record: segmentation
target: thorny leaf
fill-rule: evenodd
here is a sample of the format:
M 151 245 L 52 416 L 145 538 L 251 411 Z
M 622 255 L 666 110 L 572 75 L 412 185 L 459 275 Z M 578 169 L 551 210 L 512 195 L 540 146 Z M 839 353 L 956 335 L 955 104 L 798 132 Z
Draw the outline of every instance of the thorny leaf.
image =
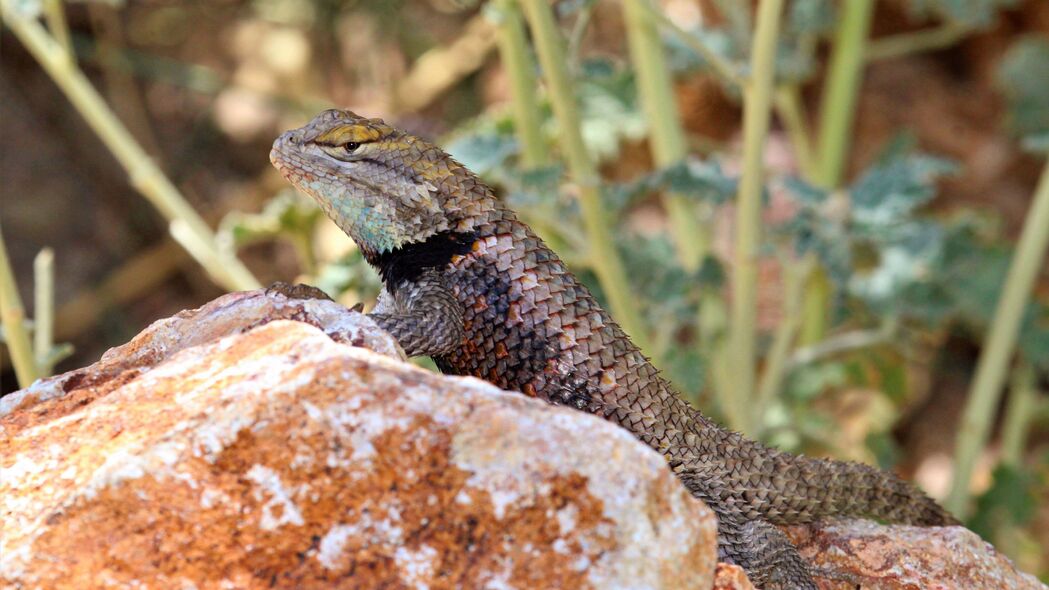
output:
M 350 291 L 355 292 L 361 300 L 372 301 L 376 299 L 381 288 L 381 280 L 375 271 L 368 264 L 359 250 L 355 249 L 338 259 L 321 266 L 315 278 L 315 286 L 336 297 L 341 294 Z
M 958 168 L 956 164 L 944 159 L 917 154 L 892 157 L 877 164 L 868 170 L 849 190 L 853 219 L 857 224 L 873 226 L 885 226 L 902 220 L 920 206 L 928 202 L 935 195 L 936 189 L 934 182 L 938 177 L 955 172 Z
M 628 208 L 638 200 L 656 191 L 667 190 L 686 197 L 714 204 L 721 204 L 733 198 L 737 190 L 738 179 L 727 176 L 716 162 L 689 158 L 679 163 L 647 174 L 629 183 L 609 185 L 604 188 L 605 201 L 610 208 L 616 211 L 621 211 Z
M 968 524 L 971 529 L 985 539 L 993 540 L 997 531 L 1004 525 L 1022 526 L 1029 523 L 1034 516 L 1038 503 L 1035 493 L 1039 483 L 1037 475 L 1025 469 L 1019 469 L 1005 465 L 1000 465 L 993 471 L 993 485 L 977 499 L 976 513 Z
M 837 12 L 835 4 L 829 0 L 794 0 L 790 5 L 787 12 L 787 24 L 784 32 L 788 35 L 797 35 L 801 34 L 818 35 L 830 32 L 837 21 Z
M 972 28 L 986 28 L 993 24 L 998 10 L 1016 6 L 1018 0 L 910 0 L 910 12 L 917 17 L 926 17 L 934 14 L 944 20 L 956 22 Z
M 239 247 L 262 240 L 276 237 L 296 235 L 305 236 L 311 235 L 315 226 L 322 218 L 321 210 L 310 201 L 297 195 L 293 189 L 287 189 L 280 192 L 266 204 L 260 213 L 254 214 L 234 211 L 226 215 L 221 222 L 218 232 L 220 239 L 231 244 L 235 247 Z
M 1012 132 L 1023 138 L 1026 147 L 1035 151 L 1049 151 L 1049 40 L 1040 35 L 1030 35 L 1014 43 L 1000 63 L 996 75 L 996 83 L 1006 97 L 1008 104 L 1007 124 Z
M 582 63 L 582 75 L 578 81 L 578 89 L 580 109 L 580 126 L 584 141 L 588 149 L 600 162 L 617 157 L 622 139 L 639 140 L 645 136 L 647 126 L 637 102 L 635 80 L 630 72 L 614 66 L 610 61 L 602 59 L 590 59 Z
M 462 135 L 445 146 L 445 150 L 465 166 L 480 176 L 490 176 L 498 172 L 504 165 L 507 159 L 519 153 L 519 146 L 516 138 L 508 134 L 500 134 L 492 132 Z

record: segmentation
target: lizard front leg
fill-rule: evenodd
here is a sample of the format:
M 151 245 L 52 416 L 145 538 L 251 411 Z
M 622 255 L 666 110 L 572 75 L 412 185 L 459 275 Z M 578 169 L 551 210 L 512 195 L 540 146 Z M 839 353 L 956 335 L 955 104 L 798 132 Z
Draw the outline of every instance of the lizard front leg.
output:
M 384 291 L 375 310 L 369 316 L 382 328 L 395 337 L 408 356 L 442 356 L 450 353 L 462 345 L 465 335 L 462 305 L 434 271 L 423 275 L 413 282 L 400 283 L 392 292 Z
M 816 572 L 803 560 L 795 547 L 779 528 L 763 520 L 754 520 L 738 523 L 726 519 L 719 522 L 719 557 L 743 567 L 756 586 L 770 590 L 819 590 L 811 576 Z

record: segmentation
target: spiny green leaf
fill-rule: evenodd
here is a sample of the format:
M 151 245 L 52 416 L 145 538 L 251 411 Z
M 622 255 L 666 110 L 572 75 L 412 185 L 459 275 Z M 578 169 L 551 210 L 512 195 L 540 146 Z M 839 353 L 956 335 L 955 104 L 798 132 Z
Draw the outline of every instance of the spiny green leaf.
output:
M 836 22 L 837 13 L 835 4 L 829 0 L 794 0 L 788 9 L 787 18 L 787 27 L 785 32 L 789 35 L 810 34 L 814 35 L 826 33 L 832 30 Z
M 280 192 L 266 204 L 261 212 L 255 214 L 236 211 L 227 214 L 220 223 L 219 234 L 222 239 L 228 241 L 235 247 L 240 247 L 257 241 L 296 234 L 301 235 L 310 235 L 317 222 L 323 217 L 321 211 L 313 202 L 298 196 L 293 189 L 287 189 Z
M 993 24 L 997 10 L 1014 7 L 1018 0 L 910 0 L 910 9 L 913 16 L 924 17 L 935 14 L 945 20 L 954 21 L 973 28 L 984 28 Z
M 366 261 L 359 250 L 355 249 L 337 260 L 323 265 L 318 272 L 315 281 L 315 286 L 336 297 L 341 294 L 348 291 L 354 291 L 364 300 L 374 300 L 378 295 L 381 288 L 381 281 L 377 274 Z
M 637 102 L 634 76 L 629 72 L 616 66 L 608 60 L 592 59 L 584 62 L 582 67 L 583 73 L 579 80 L 578 89 L 580 109 L 580 128 L 588 150 L 600 160 L 608 160 L 618 155 L 621 140 L 639 140 L 646 135 L 646 123 Z
M 511 135 L 491 133 L 474 133 L 460 136 L 445 146 L 445 150 L 465 166 L 481 176 L 486 176 L 503 167 L 508 158 L 518 153 L 519 147 L 517 140 Z
M 996 77 L 997 84 L 1005 95 L 1008 103 L 1007 125 L 1015 134 L 1024 138 L 1025 146 L 1041 151 L 1049 150 L 1049 38 L 1037 35 L 1030 35 L 1014 43 L 1000 63 Z
M 611 209 L 619 211 L 627 208 L 637 200 L 657 191 L 668 190 L 685 197 L 714 204 L 721 204 L 733 198 L 737 190 L 738 179 L 727 176 L 716 162 L 699 160 L 690 158 L 677 164 L 644 175 L 632 182 L 605 186 L 606 203 Z
M 871 168 L 849 189 L 853 220 L 860 224 L 884 225 L 898 220 L 911 213 L 915 208 L 928 202 L 935 194 L 935 180 L 940 176 L 955 172 L 958 168 L 956 164 L 946 159 L 914 154 L 890 159 Z
M 1023 470 L 1001 464 L 993 471 L 993 483 L 990 489 L 977 499 L 977 511 L 968 524 L 972 530 L 989 540 L 993 539 L 997 530 L 1004 525 L 1025 525 L 1033 518 L 1038 503 L 1034 491 L 1038 482 L 1036 475 Z

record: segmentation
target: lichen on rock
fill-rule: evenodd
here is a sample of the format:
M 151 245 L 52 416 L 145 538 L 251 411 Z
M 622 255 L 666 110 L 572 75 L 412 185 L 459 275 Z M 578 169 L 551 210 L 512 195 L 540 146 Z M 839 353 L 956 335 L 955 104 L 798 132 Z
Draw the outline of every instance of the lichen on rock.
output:
M 0 548 L 0 575 L 6 584 L 25 587 L 84 588 L 102 585 L 166 587 L 307 587 L 708 588 L 715 560 L 715 521 L 707 507 L 687 494 L 658 455 L 617 428 L 594 417 L 505 392 L 476 379 L 443 377 L 400 362 L 397 349 L 364 318 L 355 324 L 326 302 L 281 302 L 281 296 L 256 292 L 228 296 L 202 308 L 157 323 L 92 366 L 33 385 L 49 395 L 24 394 L 1 419 L 3 453 L 2 502 L 4 530 Z M 327 333 L 311 325 L 320 318 L 344 327 Z M 379 347 L 386 356 L 351 344 Z

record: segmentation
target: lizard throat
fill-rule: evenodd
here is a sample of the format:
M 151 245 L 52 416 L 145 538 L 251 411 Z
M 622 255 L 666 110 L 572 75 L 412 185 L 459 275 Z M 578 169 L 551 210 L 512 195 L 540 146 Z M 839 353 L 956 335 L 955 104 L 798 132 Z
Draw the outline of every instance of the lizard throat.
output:
M 445 230 L 434 234 L 422 241 L 408 243 L 388 251 L 375 253 L 362 250 L 366 259 L 379 273 L 387 290 L 392 292 L 405 283 L 413 282 L 428 269 L 439 269 L 451 263 L 454 256 L 464 256 L 470 252 L 477 237 L 476 232 L 464 232 Z

